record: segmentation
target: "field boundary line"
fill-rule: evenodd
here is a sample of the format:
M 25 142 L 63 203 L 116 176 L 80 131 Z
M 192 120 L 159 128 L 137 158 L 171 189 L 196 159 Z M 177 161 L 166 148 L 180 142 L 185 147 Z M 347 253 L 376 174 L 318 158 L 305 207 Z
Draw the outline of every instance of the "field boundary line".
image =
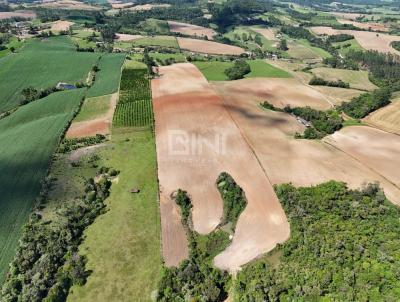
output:
M 400 190 L 400 187 L 398 186 L 390 180 L 388 179 L 380 173 L 376 171 L 368 165 L 363 163 L 359 159 L 348 153 L 336 146 L 329 142 L 329 141 L 324 140 L 320 142 L 327 144 L 332 147 L 341 152 L 349 157 L 353 159 L 360 164 L 368 169 L 381 177 L 389 183 L 399 190 Z M 395 202 L 390 201 L 393 203 Z

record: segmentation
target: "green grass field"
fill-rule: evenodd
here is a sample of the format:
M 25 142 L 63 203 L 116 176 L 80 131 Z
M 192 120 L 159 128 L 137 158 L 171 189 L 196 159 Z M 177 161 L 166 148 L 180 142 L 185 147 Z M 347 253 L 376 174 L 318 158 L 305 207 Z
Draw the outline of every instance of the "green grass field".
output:
M 93 97 L 115 93 L 118 89 L 120 80 L 121 72 L 121 68 L 123 63 L 125 59 L 125 55 L 121 54 L 106 54 L 101 57 L 98 66 L 100 70 L 96 74 L 95 81 L 93 85 L 88 91 L 88 97 Z
M 8 264 L 12 258 L 21 232 L 21 228 L 27 219 L 41 188 L 41 182 L 46 175 L 52 155 L 58 144 L 60 136 L 71 119 L 83 96 L 85 90 L 79 89 L 55 93 L 43 99 L 31 103 L 20 108 L 11 115 L 0 120 L 0 197 L 0 243 L 0 284 L 8 268 Z
M 74 120 L 74 122 L 78 122 L 90 120 L 100 117 L 107 113 L 110 107 L 111 95 L 104 95 L 106 96 L 94 97 L 85 99 L 84 103 L 83 104 L 79 113 Z
M 311 45 L 310 44 L 307 40 L 303 39 L 299 39 L 301 40 L 297 40 L 297 43 L 304 46 L 309 49 L 320 57 L 324 59 L 324 58 L 328 58 L 332 56 L 326 51 L 318 47 L 315 47 Z
M 207 61 L 198 61 L 193 63 L 199 69 L 207 79 L 209 81 L 225 81 L 229 80 L 225 73 L 224 73 L 226 69 L 233 66 L 233 62 Z M 285 71 L 275 67 L 260 59 L 261 60 L 247 60 L 251 68 L 251 72 L 245 76 L 245 78 L 266 77 L 283 78 L 287 78 L 292 76 Z
M 177 41 L 175 37 L 169 36 L 156 36 L 152 37 L 146 37 L 138 39 L 132 41 L 132 45 L 145 47 L 146 46 L 157 46 L 173 48 L 179 48 L 178 42 Z
M 59 82 L 65 82 L 73 84 L 78 81 L 85 81 L 89 72 L 98 59 L 99 53 L 76 52 L 75 47 L 70 39 L 65 36 L 58 36 L 48 39 L 40 40 L 36 39 L 28 42 L 19 53 L 7 56 L 0 60 L 0 112 L 6 111 L 17 106 L 22 98 L 21 91 L 28 86 L 32 86 L 38 89 L 44 89 L 54 86 Z
M 341 47 L 338 50 L 340 54 L 345 55 L 351 50 L 358 51 L 362 51 L 364 50 L 360 44 L 358 43 L 356 39 L 352 39 L 347 41 L 341 42 L 333 43 L 333 46 L 337 47 Z
M 360 71 L 341 69 L 333 68 L 322 67 L 316 68 L 311 70 L 312 73 L 318 77 L 322 78 L 328 81 L 334 81 L 341 80 L 345 82 L 349 83 L 351 88 L 363 90 L 373 90 L 377 88 L 374 84 L 370 82 L 369 77 L 367 71 Z
M 166 35 L 170 34 L 169 24 L 165 21 L 152 18 L 150 18 L 143 21 L 139 24 L 140 31 L 141 30 L 142 30 L 147 33 L 152 34 Z
M 106 202 L 108 211 L 102 215 L 86 230 L 84 243 L 80 246 L 80 252 L 87 256 L 88 262 L 86 268 L 92 271 L 85 285 L 81 287 L 76 286 L 72 288 L 68 297 L 69 302 L 80 301 L 93 302 L 118 301 L 151 301 L 151 293 L 156 290 L 162 265 L 160 235 L 160 222 L 158 202 L 158 193 L 155 143 L 153 134 L 149 131 L 136 131 L 123 128 L 113 132 L 111 147 L 99 152 L 101 157 L 104 161 L 103 165 L 115 168 L 121 171 L 117 181 L 112 186 L 110 195 Z M 132 194 L 128 191 L 134 187 L 140 188 L 140 194 Z

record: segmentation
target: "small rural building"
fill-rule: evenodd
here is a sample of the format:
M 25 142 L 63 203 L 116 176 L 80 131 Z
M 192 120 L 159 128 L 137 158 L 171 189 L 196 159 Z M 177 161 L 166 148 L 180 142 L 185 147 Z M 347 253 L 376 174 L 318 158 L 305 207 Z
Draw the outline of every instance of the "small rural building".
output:
M 57 89 L 68 90 L 76 89 L 76 86 L 71 84 L 59 82 L 56 87 Z

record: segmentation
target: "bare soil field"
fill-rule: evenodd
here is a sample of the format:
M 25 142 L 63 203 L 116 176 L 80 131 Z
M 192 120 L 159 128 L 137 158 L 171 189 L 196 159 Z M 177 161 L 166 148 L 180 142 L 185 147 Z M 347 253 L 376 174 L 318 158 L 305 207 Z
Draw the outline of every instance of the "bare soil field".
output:
M 177 40 L 180 48 L 194 52 L 210 54 L 216 54 L 239 55 L 245 52 L 245 50 L 239 47 L 210 41 L 195 39 L 178 37 Z
M 135 35 L 127 34 L 117 33 L 116 36 L 116 40 L 119 41 L 123 42 L 136 40 L 137 39 L 143 38 L 145 36 L 139 35 Z
M 244 190 L 249 204 L 239 218 L 231 245 L 213 260 L 217 267 L 234 271 L 244 264 L 275 247 L 277 243 L 285 241 L 288 237 L 290 232 L 287 220 L 271 185 L 263 170 L 218 96 L 198 69 L 192 64 L 184 63 L 160 68 L 161 77 L 152 81 L 152 86 L 155 118 L 157 151 L 160 187 L 160 201 L 164 259 L 167 265 L 176 265 L 187 256 L 187 241 L 177 206 L 170 195 L 179 188 L 187 190 L 193 202 L 193 225 L 195 230 L 203 234 L 211 232 L 220 222 L 222 214 L 222 201 L 215 183 L 219 174 L 224 171 L 229 173 Z
M 128 10 L 137 11 L 145 11 L 150 10 L 154 8 L 166 8 L 172 6 L 169 4 L 146 4 L 142 5 L 137 5 L 133 7 L 129 7 Z
M 303 72 L 302 69 L 307 66 L 306 64 L 289 62 L 290 61 L 272 60 L 267 60 L 268 63 L 272 65 L 287 71 L 290 73 L 303 84 L 312 89 L 323 94 L 332 105 L 339 105 L 344 102 L 350 100 L 354 97 L 358 96 L 364 92 L 354 89 L 347 89 L 335 87 L 321 86 L 313 86 L 307 85 L 312 77 L 310 73 Z
M 374 84 L 370 82 L 367 71 L 361 71 L 351 70 L 332 68 L 322 67 L 318 67 L 320 68 L 315 68 L 311 70 L 314 75 L 328 81 L 336 81 L 341 80 L 345 82 L 349 83 L 351 88 L 362 90 L 373 90 L 377 88 Z
M 342 24 L 351 24 L 359 28 L 369 30 L 375 31 L 379 31 L 388 32 L 389 30 L 389 29 L 385 24 L 372 22 L 360 22 L 348 20 L 344 20 L 340 19 L 337 21 Z
M 52 21 L 50 30 L 54 32 L 61 31 L 67 31 L 74 23 L 74 22 L 59 20 L 57 21 L 53 22 Z
M 394 36 L 386 34 L 365 31 L 345 30 L 336 30 L 329 27 L 317 26 L 319 27 L 311 27 L 312 31 L 319 35 L 336 35 L 342 33 L 346 33 L 354 36 L 358 43 L 364 48 L 368 50 L 375 50 L 381 52 L 388 53 L 392 53 L 400 55 L 400 52 L 392 48 L 390 44 L 394 41 L 400 41 L 400 36 Z
M 337 17 L 349 20 L 355 20 L 359 17 L 364 16 L 363 14 L 353 13 L 336 12 L 331 12 L 330 14 L 337 16 Z
M 28 19 L 32 19 L 36 18 L 36 14 L 34 11 L 24 10 L 18 10 L 20 11 L 4 12 L 0 12 L 0 20 L 7 19 L 15 17 L 20 17 Z
M 82 10 L 99 10 L 102 8 L 86 4 L 85 3 L 73 0 L 58 0 L 54 1 L 49 1 L 38 4 L 33 6 L 40 7 L 58 9 Z
M 275 106 L 279 108 L 283 108 L 288 105 L 292 107 L 302 107 L 309 106 L 316 109 L 323 110 L 330 109 L 332 106 L 327 98 L 321 93 L 309 86 L 305 85 L 295 78 L 286 78 L 282 79 L 278 78 L 256 78 L 252 79 L 245 79 L 236 81 L 215 83 L 215 86 L 219 92 L 226 94 L 228 98 L 243 99 L 248 99 L 254 102 L 260 102 L 267 101 Z
M 384 177 L 397 186 L 400 187 L 400 136 L 393 134 L 374 128 L 366 126 L 350 126 L 352 127 L 347 127 L 333 134 L 326 138 L 326 141 L 345 152 Z
M 392 103 L 372 113 L 362 120 L 366 123 L 383 130 L 400 135 L 400 98 L 398 98 L 394 100 L 393 99 Z
M 256 102 L 244 96 L 232 98 L 229 92 L 218 87 L 219 92 L 223 99 L 225 105 L 264 168 L 268 177 L 273 184 L 292 183 L 297 186 L 308 186 L 332 180 L 344 181 L 352 188 L 357 188 L 366 183 L 378 181 L 384 189 L 387 196 L 393 203 L 400 204 L 400 190 L 394 185 L 376 172 L 337 148 L 323 141 L 317 141 L 298 139 L 294 139 L 294 133 L 304 130 L 303 126 L 288 114 L 261 109 Z M 377 156 L 382 156 L 381 160 L 388 160 L 387 155 L 392 153 L 387 151 L 383 153 L 379 151 Z M 362 141 L 364 148 L 368 148 L 368 142 Z
M 78 122 L 73 122 L 67 132 L 66 135 L 67 138 L 77 138 L 93 136 L 97 134 L 101 134 L 106 135 L 110 134 L 112 123 L 113 115 L 117 102 L 118 96 L 118 92 L 112 95 L 110 102 L 110 108 L 105 115 L 91 120 Z
M 195 25 L 191 24 L 172 21 L 168 21 L 169 27 L 170 27 L 170 31 L 173 32 L 180 33 L 186 35 L 202 37 L 206 37 L 211 40 L 213 39 L 213 36 L 217 34 L 213 29 Z
M 277 41 L 278 39 L 276 38 L 274 30 L 270 28 L 260 28 L 254 27 L 251 29 L 258 33 L 262 35 L 268 40 L 273 41 Z
M 113 10 L 114 9 L 121 9 L 130 7 L 134 5 L 134 3 L 130 2 L 124 2 L 112 0 L 107 1 L 109 2 Z

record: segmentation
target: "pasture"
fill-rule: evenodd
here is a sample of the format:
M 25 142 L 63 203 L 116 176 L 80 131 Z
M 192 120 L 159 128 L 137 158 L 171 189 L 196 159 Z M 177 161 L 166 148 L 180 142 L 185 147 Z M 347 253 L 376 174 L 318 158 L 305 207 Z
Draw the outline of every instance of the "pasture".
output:
M 74 122 L 80 122 L 94 119 L 102 116 L 106 114 L 110 107 L 110 104 L 112 95 L 106 95 L 98 97 L 86 98 L 78 114 L 74 119 Z
M 228 79 L 227 75 L 225 74 L 225 70 L 233 66 L 233 62 L 207 61 L 197 61 L 192 63 L 201 71 L 208 81 L 227 81 Z M 257 60 L 249 60 L 247 61 L 250 66 L 251 70 L 249 74 L 245 75 L 245 78 L 270 77 L 273 78 L 287 78 L 292 76 L 285 71 L 273 66 L 269 64 L 264 60 L 259 59 Z
M 150 131 L 138 131 L 122 129 L 114 129 L 110 144 L 99 152 L 102 161 L 102 165 L 120 170 L 117 182 L 113 183 L 110 195 L 106 201 L 107 212 L 99 217 L 85 232 L 85 239 L 80 248 L 80 253 L 86 255 L 88 260 L 86 268 L 92 271 L 85 285 L 72 287 L 67 302 L 82 301 L 93 302 L 112 301 L 151 301 L 151 294 L 157 287 L 162 265 L 160 246 L 160 216 L 159 212 L 156 155 L 154 137 Z M 134 187 L 140 188 L 140 193 L 134 194 L 129 192 Z
M 370 82 L 369 77 L 367 71 L 360 71 L 332 68 L 322 67 L 318 67 L 320 68 L 315 68 L 311 70 L 314 75 L 328 81 L 336 81 L 341 80 L 345 82 L 349 83 L 351 88 L 362 90 L 373 90 L 377 88 L 374 84 Z
M 32 86 L 38 89 L 44 89 L 55 86 L 59 82 L 65 82 L 73 84 L 77 82 L 85 82 L 89 72 L 98 59 L 98 54 L 85 52 L 76 52 L 75 47 L 69 38 L 65 36 L 58 36 L 43 40 L 35 39 L 27 42 L 24 48 L 17 54 L 0 59 L 0 113 L 11 109 L 17 107 L 22 99 L 21 91 L 27 87 Z
M 41 182 L 47 173 L 52 155 L 58 145 L 61 135 L 72 118 L 74 113 L 78 108 L 84 94 L 83 88 L 69 91 L 54 93 L 47 97 L 24 106 L 20 108 L 11 115 L 0 120 L 0 197 L 0 278 L 1 282 L 8 268 L 8 264 L 12 259 L 21 231 L 22 225 L 26 222 L 41 188 Z
M 118 90 L 121 74 L 121 68 L 123 63 L 125 59 L 125 55 L 121 54 L 104 54 L 100 59 L 98 65 L 99 70 L 96 74 L 95 81 L 92 87 L 88 91 L 87 97 L 95 97 L 114 93 Z
M 146 37 L 135 39 L 132 41 L 132 45 L 136 47 L 156 46 L 174 48 L 179 48 L 178 42 L 177 41 L 175 37 L 171 36 L 152 36 L 150 37 Z

